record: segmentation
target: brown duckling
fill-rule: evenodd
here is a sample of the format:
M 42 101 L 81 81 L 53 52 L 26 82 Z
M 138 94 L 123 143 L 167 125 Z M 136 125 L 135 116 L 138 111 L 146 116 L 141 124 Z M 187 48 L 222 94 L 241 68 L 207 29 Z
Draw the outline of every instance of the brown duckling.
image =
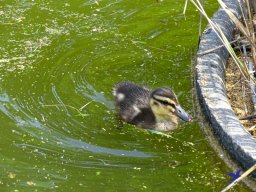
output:
M 179 104 L 177 97 L 174 92 L 170 88 L 166 87 L 161 87 L 156 89 L 152 91 L 144 87 L 139 86 L 131 82 L 125 81 L 117 84 L 114 88 L 113 93 L 115 100 L 116 107 L 121 118 L 128 123 L 133 124 L 139 127 L 161 131 L 168 131 L 176 129 L 178 124 L 178 118 L 179 118 L 185 121 L 190 121 L 192 120 L 191 116 L 184 111 Z

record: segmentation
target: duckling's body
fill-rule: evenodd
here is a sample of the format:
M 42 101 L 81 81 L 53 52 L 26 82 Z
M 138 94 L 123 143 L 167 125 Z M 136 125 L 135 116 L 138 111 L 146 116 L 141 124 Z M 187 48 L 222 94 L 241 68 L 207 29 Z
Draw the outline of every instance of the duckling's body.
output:
M 174 92 L 170 89 L 166 87 L 161 87 L 151 92 L 150 90 L 144 87 L 139 86 L 133 83 L 125 81 L 120 83 L 115 86 L 113 93 L 115 100 L 116 106 L 120 116 L 123 120 L 131 124 L 144 128 L 154 129 L 160 131 L 167 131 L 172 130 L 176 128 L 178 124 L 178 117 L 177 110 L 182 110 L 181 112 L 184 117 L 183 119 L 189 121 L 191 120 L 190 116 L 186 114 L 179 106 L 177 98 Z

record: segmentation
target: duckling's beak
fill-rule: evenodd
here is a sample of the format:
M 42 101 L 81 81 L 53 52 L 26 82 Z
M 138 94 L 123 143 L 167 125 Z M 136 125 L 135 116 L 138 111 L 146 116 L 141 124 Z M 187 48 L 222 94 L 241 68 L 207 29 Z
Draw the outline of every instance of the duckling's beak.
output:
M 183 121 L 187 121 L 188 122 L 192 121 L 192 117 L 183 109 L 182 109 L 180 105 L 177 105 L 176 108 L 176 112 L 178 117 L 182 119 Z

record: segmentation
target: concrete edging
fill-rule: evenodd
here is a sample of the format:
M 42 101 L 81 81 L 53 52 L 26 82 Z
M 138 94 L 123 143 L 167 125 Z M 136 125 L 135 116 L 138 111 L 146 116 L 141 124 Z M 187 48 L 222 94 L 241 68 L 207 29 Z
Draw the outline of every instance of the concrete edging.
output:
M 225 73 L 225 66 L 229 55 L 225 47 L 217 48 L 222 45 L 222 44 L 214 31 L 208 25 L 201 39 L 197 55 L 196 74 L 196 82 L 197 92 L 201 107 L 203 108 L 203 112 L 208 119 L 214 132 L 217 136 L 221 144 L 228 152 L 242 167 L 246 169 L 256 163 L 256 141 L 240 122 L 234 113 L 228 101 L 226 94 L 225 81 L 224 77 Z M 215 22 L 220 26 L 227 38 L 231 41 L 234 34 L 234 25 L 224 11 L 220 8 L 214 15 L 212 19 Z M 241 16 L 240 7 L 237 0 L 224 0 L 225 4 L 231 9 L 233 13 L 239 17 Z M 215 51 L 208 52 L 216 47 Z

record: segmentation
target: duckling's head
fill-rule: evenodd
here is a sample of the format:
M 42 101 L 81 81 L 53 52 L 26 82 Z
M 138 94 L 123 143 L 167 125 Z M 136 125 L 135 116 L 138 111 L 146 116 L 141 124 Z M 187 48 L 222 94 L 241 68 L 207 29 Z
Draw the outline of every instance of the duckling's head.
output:
M 178 123 L 178 118 L 179 118 L 185 121 L 190 121 L 192 120 L 191 116 L 186 113 L 181 107 L 175 94 L 172 89 L 165 87 L 160 87 L 153 91 L 150 96 L 150 105 L 152 110 L 158 121 L 170 121 L 175 125 L 179 124 Z

